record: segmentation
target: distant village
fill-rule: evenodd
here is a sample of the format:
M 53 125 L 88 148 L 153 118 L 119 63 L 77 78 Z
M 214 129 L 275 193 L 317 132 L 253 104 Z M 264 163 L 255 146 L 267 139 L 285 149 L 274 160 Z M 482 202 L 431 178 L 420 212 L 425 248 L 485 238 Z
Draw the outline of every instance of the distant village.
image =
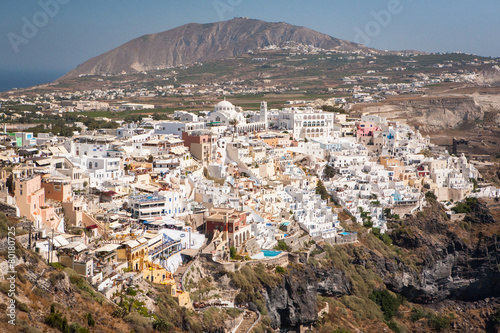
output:
M 398 220 L 422 210 L 430 198 L 450 205 L 471 195 L 500 196 L 499 189 L 477 189 L 479 171 L 463 156 L 453 156 L 407 125 L 368 114 L 353 119 L 346 113 L 324 111 L 313 106 L 295 106 L 292 101 L 284 109 L 270 109 L 263 100 L 258 110 L 244 110 L 224 98 L 206 112 L 176 111 L 172 120 L 156 120 L 147 117 L 138 122 L 119 121 L 118 128 L 90 130 L 83 124 L 75 124 L 80 130 L 69 138 L 48 133 L 12 132 L 0 128 L 0 211 L 22 219 L 26 233 L 17 237 L 23 245 L 36 251 L 46 262 L 57 262 L 73 269 L 110 300 L 121 290 L 142 280 L 169 286 L 172 296 L 181 306 L 192 306 L 185 288 L 185 276 L 200 256 L 231 271 L 235 264 L 271 263 L 283 265 L 296 261 L 315 244 L 343 244 L 357 242 L 357 234 L 350 226 L 361 225 L 382 235 L 388 230 L 388 220 Z M 52 101 L 66 111 L 109 109 L 109 105 L 92 99 L 108 99 L 160 93 L 156 91 L 96 91 L 65 95 L 87 101 Z M 423 78 L 407 87 L 379 85 L 384 92 L 416 88 L 435 81 Z M 124 109 L 149 107 L 130 103 L 118 107 Z M 334 99 L 331 104 L 342 108 L 348 102 Z M 358 89 L 353 98 L 369 98 Z M 0 263 L 3 273 L 6 263 Z
M 144 72 L 95 75 L 79 75 L 93 82 L 98 86 L 105 82 L 110 86 L 88 90 L 73 89 L 65 92 L 57 82 L 49 84 L 54 92 L 40 94 L 30 92 L 38 87 L 23 89 L 15 89 L 6 93 L 0 102 L 16 102 L 27 105 L 43 106 L 43 109 L 60 112 L 89 111 L 121 111 L 156 108 L 151 104 L 122 102 L 128 99 L 149 99 L 175 96 L 180 97 L 201 97 L 245 95 L 272 93 L 298 92 L 304 89 L 301 85 L 274 79 L 265 75 L 258 79 L 247 79 L 215 80 L 205 83 L 193 82 L 177 79 L 183 76 L 182 71 L 198 67 L 204 67 L 204 63 L 196 63 L 192 65 L 182 65 L 175 67 L 156 67 Z M 337 83 L 325 88 L 325 92 L 343 96 L 341 105 L 348 110 L 356 103 L 371 103 L 383 100 L 390 96 L 406 94 L 425 94 L 427 87 L 447 82 L 474 84 L 479 84 L 479 71 L 486 66 L 498 69 L 498 59 L 482 58 L 471 54 L 455 53 L 469 57 L 473 60 L 446 60 L 420 63 L 419 52 L 406 51 L 394 54 L 397 60 L 392 67 L 384 65 L 378 70 L 367 70 L 366 73 L 343 77 L 340 81 L 340 87 Z M 271 61 L 270 68 L 292 68 L 296 71 L 304 71 L 307 67 L 293 65 L 298 62 L 319 61 L 320 64 L 329 62 L 338 63 L 366 62 L 371 66 L 385 64 L 384 55 L 373 51 L 352 51 L 326 50 L 308 45 L 288 42 L 283 45 L 272 45 L 259 49 L 245 52 L 252 58 L 231 58 L 223 61 L 239 59 L 256 63 L 266 63 Z M 129 79 L 126 75 L 136 75 L 138 80 L 154 80 L 149 84 L 130 84 L 135 78 Z M 404 78 L 400 83 L 393 77 L 395 73 Z M 273 58 L 273 51 L 280 55 Z M 273 60 L 282 61 L 274 64 Z

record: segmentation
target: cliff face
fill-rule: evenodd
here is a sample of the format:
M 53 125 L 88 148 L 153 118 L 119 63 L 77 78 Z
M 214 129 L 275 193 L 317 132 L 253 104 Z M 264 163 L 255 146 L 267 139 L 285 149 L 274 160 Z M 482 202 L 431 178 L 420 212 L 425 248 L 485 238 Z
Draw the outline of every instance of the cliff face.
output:
M 500 297 L 500 273 L 498 263 L 500 263 L 500 245 L 496 232 L 486 232 L 494 230 L 495 221 L 484 204 L 477 203 L 472 206 L 472 211 L 465 219 L 471 230 L 466 232 L 447 219 L 440 207 L 435 205 L 429 210 L 419 216 L 411 218 L 406 222 L 404 228 L 393 233 L 394 244 L 412 251 L 420 260 L 421 267 L 413 269 L 400 262 L 392 262 L 385 259 L 374 259 L 378 273 L 382 276 L 388 288 L 402 294 L 409 300 L 414 302 L 431 303 L 447 299 L 467 301 L 477 301 L 488 297 Z
M 274 328 L 295 328 L 301 325 L 307 325 L 315 322 L 318 318 L 318 312 L 317 295 L 330 296 L 339 296 L 350 293 L 351 287 L 350 283 L 345 274 L 334 268 L 325 269 L 321 268 L 316 269 L 309 266 L 297 267 L 290 266 L 287 273 L 283 278 L 281 283 L 273 287 L 266 286 L 263 294 L 270 319 Z
M 429 131 L 434 131 L 446 128 L 457 128 L 466 123 L 471 123 L 484 120 L 486 113 L 491 113 L 496 117 L 498 110 L 497 106 L 500 101 L 499 96 L 471 94 L 472 95 L 453 95 L 438 97 L 420 97 L 412 99 L 401 99 L 375 105 L 359 106 L 362 112 L 373 113 L 391 120 L 401 121 L 417 127 L 422 130 Z
M 293 42 L 327 49 L 348 50 L 370 50 L 358 44 L 334 38 L 307 28 L 283 23 L 272 23 L 258 20 L 238 18 L 227 21 L 207 24 L 188 24 L 164 32 L 146 35 L 135 39 L 121 46 L 87 61 L 65 75 L 62 79 L 73 77 L 83 74 L 92 74 L 90 75 L 129 73 L 166 68 L 170 66 L 188 65 L 198 62 L 204 62 L 238 56 L 248 51 L 271 45 L 281 45 L 288 42 Z

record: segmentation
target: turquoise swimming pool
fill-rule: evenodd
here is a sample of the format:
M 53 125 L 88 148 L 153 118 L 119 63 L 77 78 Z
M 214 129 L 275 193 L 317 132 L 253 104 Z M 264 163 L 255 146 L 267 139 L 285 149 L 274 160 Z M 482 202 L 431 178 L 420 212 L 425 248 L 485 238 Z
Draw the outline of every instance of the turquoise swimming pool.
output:
M 279 255 L 280 253 L 281 255 L 281 251 L 267 250 L 261 250 L 261 252 L 253 256 L 250 257 L 253 259 L 262 259 L 271 258 Z
M 261 250 L 261 251 L 264 255 L 264 257 L 274 257 L 280 254 L 281 252 L 282 251 L 266 250 Z

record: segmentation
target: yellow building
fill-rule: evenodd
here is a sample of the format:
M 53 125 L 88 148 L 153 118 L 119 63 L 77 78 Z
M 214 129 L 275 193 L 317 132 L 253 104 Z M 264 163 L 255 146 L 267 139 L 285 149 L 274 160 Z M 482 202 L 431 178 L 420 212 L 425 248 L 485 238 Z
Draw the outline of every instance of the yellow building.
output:
M 180 306 L 186 307 L 190 308 L 192 305 L 190 299 L 189 293 L 177 288 L 175 279 L 173 279 L 171 272 L 160 266 L 155 264 L 148 263 L 150 267 L 148 267 L 143 270 L 143 279 L 154 283 L 164 285 L 166 286 L 168 292 Z
M 120 262 L 128 262 L 128 268 L 135 271 L 142 271 L 145 267 L 145 263 L 147 259 L 148 255 L 148 243 L 147 239 L 143 237 L 135 240 L 130 240 L 125 242 L 121 244 L 120 248 L 117 249 L 117 260 Z

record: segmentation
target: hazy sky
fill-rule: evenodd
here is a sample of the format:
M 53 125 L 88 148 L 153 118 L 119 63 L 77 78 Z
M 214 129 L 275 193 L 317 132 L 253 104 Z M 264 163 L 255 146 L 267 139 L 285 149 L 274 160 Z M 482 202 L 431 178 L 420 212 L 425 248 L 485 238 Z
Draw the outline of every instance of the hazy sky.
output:
M 27 71 L 68 70 L 85 61 L 141 35 L 168 30 L 180 25 L 193 22 L 204 23 L 230 19 L 237 15 L 276 22 L 281 21 L 296 25 L 300 25 L 346 40 L 362 42 L 368 41 L 368 46 L 383 49 L 413 49 L 432 52 L 463 51 L 486 56 L 500 57 L 500 21 L 497 17 L 500 12 L 500 0 L 482 0 L 474 2 L 469 0 L 313 0 L 306 1 L 292 0 L 186 0 L 180 1 L 158 0 L 4 0 L 0 2 L 0 70 L 22 70 Z

